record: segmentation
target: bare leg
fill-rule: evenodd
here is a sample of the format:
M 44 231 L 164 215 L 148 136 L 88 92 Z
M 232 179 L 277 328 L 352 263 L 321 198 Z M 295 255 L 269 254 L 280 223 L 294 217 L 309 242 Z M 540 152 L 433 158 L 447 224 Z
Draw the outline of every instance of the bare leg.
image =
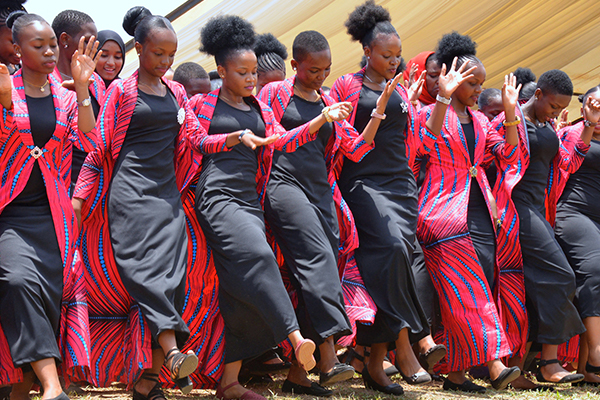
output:
M 304 369 L 299 366 L 294 359 L 291 366 L 286 379 L 293 383 L 308 387 L 310 387 L 312 383 L 308 378 L 307 373 Z
M 497 379 L 501 372 L 507 368 L 499 359 L 495 359 L 497 360 L 492 360 L 487 363 L 488 369 L 489 369 L 490 377 L 491 380 Z
M 452 371 L 448 373 L 447 378 L 449 380 L 453 383 L 460 385 L 464 383 L 467 380 L 464 369 L 460 371 Z
M 420 365 L 416 358 L 409 340 L 408 333 L 408 329 L 404 327 L 400 332 L 396 341 L 396 364 L 404 375 L 408 377 L 420 372 L 426 372 Z
M 225 364 L 224 367 L 223 375 L 221 379 L 220 386 L 223 388 L 236 382 L 238 382 L 238 378 L 240 370 L 242 365 L 242 361 L 240 360 L 231 363 Z M 229 388 L 223 393 L 226 397 L 231 399 L 235 398 L 239 398 L 249 390 L 245 388 L 238 383 L 230 388 Z
M 516 389 L 521 389 L 525 390 L 529 389 L 533 389 L 539 386 L 534 383 L 528 379 L 527 379 L 525 375 L 520 375 L 517 379 L 511 382 L 512 387 Z M 518 366 L 523 372 L 524 366 L 525 358 L 531 347 L 532 342 L 526 342 L 526 348 L 525 355 L 522 359 L 516 356 L 510 359 L 508 365 L 509 367 Z
M 159 374 L 161 369 L 164 362 L 164 353 L 162 349 L 152 349 L 152 368 L 144 370 L 145 374 L 147 371 L 148 373 Z M 142 377 L 134 385 L 135 390 L 141 394 L 147 396 L 149 392 L 153 389 L 157 382 L 146 379 Z
M 10 400 L 30 400 L 29 394 L 34 381 L 35 375 L 33 371 L 30 371 L 24 374 L 22 382 L 13 384 L 12 390 L 10 396 Z
M 35 375 L 37 376 L 44 391 L 42 398 L 42 400 L 51 399 L 60 395 L 63 391 L 62 387 L 59 380 L 56 365 L 54 358 L 48 358 L 40 360 L 31 363 L 31 366 Z
M 417 342 L 413 347 L 413 348 L 418 356 L 419 353 L 424 354 L 428 350 L 433 347 L 437 345 L 436 344 L 431 335 L 427 335 L 427 336 Z
M 547 381 L 552 382 L 557 382 L 564 377 L 570 374 L 569 372 L 564 369 L 561 365 L 556 363 L 554 364 L 550 364 L 540 368 L 542 375 Z M 541 359 L 546 360 L 556 359 L 557 355 L 558 345 L 542 344 Z
M 369 360 L 367 366 L 368 372 L 372 379 L 379 384 L 383 386 L 387 386 L 393 383 L 389 377 L 385 373 L 383 367 L 383 361 L 387 353 L 388 349 L 387 343 L 376 343 L 371 346 L 371 350 Z
M 326 339 L 319 345 L 319 349 L 321 357 L 319 362 L 318 367 L 320 371 L 325 373 L 330 372 L 339 361 L 336 355 L 335 348 L 332 335 Z
M 587 363 L 596 366 L 600 366 L 600 361 L 597 357 L 595 360 L 592 356 L 594 352 L 590 350 L 595 348 L 596 357 L 600 353 L 600 349 L 598 348 L 600 340 L 600 317 L 587 317 L 583 321 L 587 331 L 580 335 L 580 344 L 578 365 L 577 372 L 583 374 L 586 382 L 600 382 L 600 376 L 593 373 L 587 373 L 585 369 Z

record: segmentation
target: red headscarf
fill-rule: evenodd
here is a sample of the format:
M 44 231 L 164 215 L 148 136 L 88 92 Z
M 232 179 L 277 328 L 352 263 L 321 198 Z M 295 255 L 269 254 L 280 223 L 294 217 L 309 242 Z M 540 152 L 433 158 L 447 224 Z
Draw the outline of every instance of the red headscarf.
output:
M 431 51 L 425 51 L 410 59 L 403 73 L 404 80 L 407 82 L 409 81 L 409 76 L 412 65 L 417 65 L 417 69 L 415 77 L 417 77 L 426 69 L 426 65 L 427 59 L 435 52 Z M 425 80 L 421 96 L 419 97 L 419 101 L 425 105 L 433 104 L 436 100 L 429 94 Z

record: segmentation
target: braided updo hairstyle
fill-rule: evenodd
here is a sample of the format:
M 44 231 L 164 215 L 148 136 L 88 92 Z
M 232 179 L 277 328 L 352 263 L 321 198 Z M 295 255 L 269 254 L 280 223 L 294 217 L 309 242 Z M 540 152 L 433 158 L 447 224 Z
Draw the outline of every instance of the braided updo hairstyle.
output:
M 238 16 L 228 15 L 211 18 L 206 25 L 202 28 L 200 40 L 201 44 L 200 51 L 206 53 L 215 57 L 216 64 L 223 66 L 233 54 L 239 51 L 254 51 L 254 47 L 256 40 L 256 36 L 253 26 L 249 22 Z
M 254 48 L 257 58 L 257 70 L 259 74 L 275 70 L 281 70 L 285 76 L 286 71 L 285 60 L 288 56 L 286 47 L 271 33 L 257 35 Z
M 348 20 L 344 23 L 347 29 L 347 33 L 351 36 L 353 40 L 360 42 L 365 47 L 370 47 L 379 34 L 394 34 L 399 37 L 397 32 L 391 22 L 391 16 L 389 12 L 381 6 L 375 4 L 374 0 L 369 0 L 359 6 L 349 15 Z

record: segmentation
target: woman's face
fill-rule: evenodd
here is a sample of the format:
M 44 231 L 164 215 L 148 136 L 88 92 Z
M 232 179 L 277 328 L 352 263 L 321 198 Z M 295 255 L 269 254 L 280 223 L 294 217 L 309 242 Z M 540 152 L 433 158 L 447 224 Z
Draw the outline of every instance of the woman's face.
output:
M 388 80 L 393 79 L 396 74 L 397 69 L 400 64 L 401 60 L 402 47 L 400 38 L 395 34 L 378 34 L 370 46 L 364 48 L 364 53 L 368 60 L 367 66 L 381 76 Z
M 0 62 L 5 64 L 9 64 L 9 63 L 14 65 L 19 64 L 20 58 L 16 55 L 13 42 L 11 30 L 8 27 L 4 26 L 0 28 Z
M 426 89 L 431 96 L 431 97 L 435 98 L 439 91 L 439 77 L 441 72 L 441 68 L 437 61 L 430 56 L 426 63 L 426 78 L 425 76 L 426 84 Z
M 568 106 L 571 100 L 571 96 L 560 94 L 554 94 L 550 93 L 546 94 L 539 88 L 534 93 L 535 98 L 533 105 L 536 118 L 540 122 L 544 122 L 546 121 L 551 122 L 559 116 L 562 110 Z
M 84 46 L 86 46 L 92 36 L 97 37 L 97 30 L 96 26 L 92 21 L 83 25 L 78 33 L 73 36 L 71 36 L 65 32 L 60 34 L 60 40 L 61 50 L 62 56 L 70 60 L 75 52 L 78 48 L 80 39 L 81 37 L 85 37 L 84 42 Z
M 224 66 L 219 65 L 217 69 L 223 81 L 223 88 L 229 91 L 236 96 L 245 97 L 251 96 L 257 83 L 257 59 L 253 50 L 240 50 L 232 53 L 226 61 Z
M 140 67 L 144 72 L 153 77 L 162 78 L 172 66 L 177 48 L 177 38 L 175 33 L 171 29 L 156 29 L 150 32 L 143 44 L 135 43 L 136 50 L 139 55 Z
M 43 74 L 51 74 L 55 68 L 59 53 L 58 42 L 53 30 L 47 23 L 36 21 L 23 28 L 18 39 L 19 43 L 14 46 L 16 52 L 21 54 L 21 64 L 25 70 L 29 70 Z
M 297 80 L 302 87 L 318 91 L 324 83 L 324 82 L 331 72 L 331 53 L 329 49 L 312 53 L 308 53 L 302 61 L 292 60 L 292 66 L 296 68 Z
M 100 57 L 96 66 L 96 71 L 105 81 L 110 82 L 116 78 L 120 72 L 123 66 L 123 55 L 120 47 L 114 40 L 107 40 L 102 47 Z
M 482 91 L 482 85 L 486 78 L 486 72 L 484 67 L 481 63 L 477 63 L 474 71 L 472 72 L 473 76 L 462 83 L 455 91 L 452 96 L 452 97 L 457 99 L 461 104 L 467 107 L 473 107 L 477 102 L 478 98 Z M 469 62 L 468 68 L 473 66 L 472 62 Z

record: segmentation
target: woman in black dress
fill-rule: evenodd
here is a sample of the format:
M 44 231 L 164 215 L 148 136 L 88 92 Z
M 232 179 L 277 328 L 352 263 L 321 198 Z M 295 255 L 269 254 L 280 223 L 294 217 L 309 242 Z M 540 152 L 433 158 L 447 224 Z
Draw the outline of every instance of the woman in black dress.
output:
M 108 88 L 112 82 L 119 77 L 119 75 L 123 68 L 125 55 L 125 46 L 123 41 L 119 34 L 110 30 L 103 30 L 98 33 L 98 40 L 100 44 L 100 49 L 102 53 L 96 67 L 96 72 L 102 79 L 106 88 Z
M 257 60 L 253 48 L 255 35 L 252 25 L 239 17 L 225 16 L 211 19 L 201 31 L 202 51 L 214 56 L 223 84 L 222 88 L 201 98 L 194 96 L 192 102 L 201 122 L 210 135 L 231 132 L 239 133 L 238 144 L 241 140 L 247 146 L 235 146 L 229 151 L 204 157 L 196 191 L 196 214 L 212 253 L 219 282 L 219 305 L 225 324 L 225 368 L 216 393 L 218 398 L 264 399 L 263 397 L 242 387 L 237 381 L 242 360 L 258 356 L 287 338 L 295 350 L 296 359 L 300 367 L 307 371 L 316 366 L 312 354 L 315 348 L 314 342 L 301 336 L 292 304 L 283 284 L 274 254 L 266 239 L 263 212 L 261 205 L 271 166 L 273 146 L 264 146 L 255 152 L 257 145 L 268 145 L 274 142 L 276 148 L 293 151 L 308 140 L 316 140 L 319 129 L 330 119 L 341 120 L 347 116 L 350 108 L 347 103 L 333 105 L 299 128 L 288 132 L 274 119 L 272 110 L 251 96 L 256 84 Z
M 9 347 L 14 367 L 22 369 L 23 376 L 20 382 L 14 382 L 11 398 L 15 400 L 29 399 L 29 394 L 36 375 L 44 391 L 42 399 L 68 399 L 59 382 L 56 362 L 68 363 L 57 342 L 56 334 L 65 334 L 58 324 L 65 321 L 67 308 L 61 302 L 74 300 L 62 297 L 70 290 L 77 290 L 65 283 L 64 277 L 82 272 L 72 239 L 75 235 L 74 217 L 62 171 L 66 167 L 63 155 L 69 151 L 73 141 L 81 143 L 88 152 L 94 147 L 94 142 L 85 134 L 93 130 L 95 122 L 93 113 L 89 104 L 88 80 L 93 72 L 97 58 L 93 59 L 98 44 L 93 37 L 85 49 L 81 40 L 71 66 L 73 72 L 76 92 L 67 92 L 51 75 L 56 64 L 58 50 L 57 39 L 48 23 L 38 15 L 15 12 L 7 20 L 7 25 L 12 28 L 17 56 L 21 57 L 22 69 L 13 76 L 12 88 L 8 68 L 0 63 L 0 103 L 3 108 L 2 148 L 0 162 L 5 177 L 0 189 L 0 321 Z M 69 351 L 81 358 L 81 364 L 85 364 L 90 352 L 71 347 Z M 89 333 L 75 329 L 85 347 Z M 78 316 L 87 319 L 87 304 L 84 312 Z
M 575 273 L 576 281 L 575 302 L 587 332 L 580 335 L 580 343 L 578 373 L 585 375 L 585 380 L 579 383 L 600 386 L 600 377 L 596 374 L 600 373 L 600 265 L 598 261 L 600 254 L 600 210 L 598 200 L 600 196 L 600 124 L 598 124 L 598 111 L 590 107 L 591 101 L 600 102 L 600 86 L 596 86 L 588 91 L 581 99 L 583 103 L 582 109 L 583 121 L 558 133 L 561 137 L 566 132 L 576 134 L 588 125 L 595 125 L 590 147 L 579 169 L 570 176 L 558 202 L 555 223 L 555 231 L 556 237 Z
M 554 235 L 554 231 L 546 219 L 545 196 L 550 168 L 556 157 L 563 157 L 562 151 L 559 152 L 560 143 L 551 123 L 570 102 L 573 90 L 571 80 L 563 71 L 552 70 L 545 73 L 540 77 L 535 94 L 523 107 L 526 122 L 529 145 L 529 165 L 523 177 L 512 192 L 512 198 L 518 212 L 520 223 L 519 236 L 522 252 L 528 315 L 530 324 L 529 341 L 541 344 L 542 348 L 538 380 L 559 383 L 582 381 L 584 377 L 580 374 L 571 374 L 562 368 L 557 359 L 557 347 L 574 336 L 584 332 L 585 328 L 573 303 L 576 287 L 574 273 Z M 585 128 L 576 149 L 584 155 L 590 141 L 593 128 Z

